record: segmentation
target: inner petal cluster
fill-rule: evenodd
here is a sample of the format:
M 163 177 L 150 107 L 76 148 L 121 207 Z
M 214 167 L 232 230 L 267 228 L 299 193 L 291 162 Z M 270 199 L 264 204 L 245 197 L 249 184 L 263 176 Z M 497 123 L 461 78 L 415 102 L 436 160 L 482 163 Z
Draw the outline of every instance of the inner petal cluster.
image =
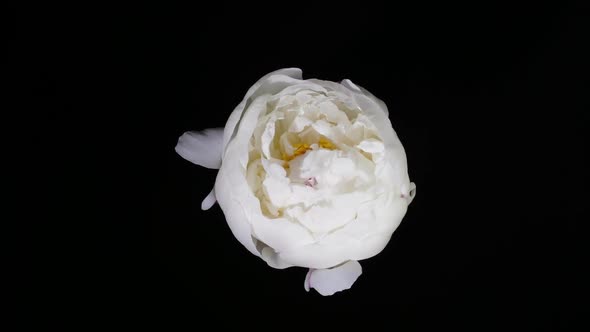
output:
M 326 234 L 356 219 L 359 206 L 377 197 L 375 171 L 384 154 L 384 145 L 375 128 L 356 105 L 345 95 L 340 92 L 302 88 L 274 96 L 267 101 L 266 112 L 262 112 L 249 143 L 249 160 L 247 168 L 247 181 L 252 191 L 259 200 L 262 213 L 269 219 L 284 218 L 301 224 L 314 234 Z

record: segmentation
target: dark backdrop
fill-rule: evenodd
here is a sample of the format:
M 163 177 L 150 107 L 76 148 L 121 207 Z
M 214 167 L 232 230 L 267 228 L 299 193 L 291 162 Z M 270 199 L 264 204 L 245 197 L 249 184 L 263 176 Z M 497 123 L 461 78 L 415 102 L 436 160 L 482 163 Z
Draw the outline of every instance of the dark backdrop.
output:
M 562 2 L 552 5 L 394 5 L 364 6 L 340 4 L 334 7 L 292 3 L 285 8 L 177 7 L 143 5 L 135 7 L 34 7 L 17 10 L 16 30 L 24 64 L 20 74 L 27 84 L 25 104 L 35 110 L 28 124 L 37 162 L 30 164 L 39 180 L 35 195 L 43 202 L 31 209 L 39 223 L 25 244 L 33 269 L 21 294 L 28 321 L 38 320 L 52 324 L 92 324 L 123 319 L 134 324 L 157 321 L 177 322 L 186 317 L 195 326 L 207 321 L 269 328 L 267 319 L 283 320 L 282 327 L 318 319 L 326 323 L 377 322 L 408 330 L 427 328 L 467 327 L 471 330 L 500 330 L 514 325 L 528 330 L 573 328 L 587 310 L 581 303 L 588 288 L 581 266 L 587 259 L 583 249 L 582 214 L 587 211 L 586 143 L 582 138 L 588 119 L 582 80 L 587 78 L 583 8 Z M 214 183 L 216 172 L 193 165 L 174 154 L 176 139 L 185 131 L 222 126 L 251 84 L 266 73 L 284 67 L 302 67 L 304 78 L 351 79 L 385 101 L 390 111 L 390 119 L 407 152 L 410 177 L 417 185 L 417 196 L 386 249 L 380 255 L 362 262 L 364 272 L 351 290 L 326 298 L 302 288 L 306 269 L 273 270 L 235 241 L 218 206 L 203 213 L 199 205 Z M 233 318 L 239 313 L 251 313 L 247 320 Z

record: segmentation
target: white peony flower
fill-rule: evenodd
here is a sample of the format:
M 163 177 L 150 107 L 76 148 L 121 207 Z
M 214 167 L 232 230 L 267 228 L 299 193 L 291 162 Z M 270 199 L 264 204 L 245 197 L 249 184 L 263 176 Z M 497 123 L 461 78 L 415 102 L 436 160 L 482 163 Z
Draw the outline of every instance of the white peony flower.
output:
M 348 80 L 338 83 L 313 79 L 303 80 L 301 69 L 292 68 L 275 71 L 263 77 L 249 89 L 246 95 L 230 116 L 225 127 L 182 134 L 175 149 L 180 156 L 198 165 L 219 170 L 214 188 L 202 203 L 202 209 L 207 210 L 217 201 L 225 214 L 227 222 L 235 237 L 253 254 L 260 257 L 272 267 L 280 269 L 295 266 L 310 268 L 304 283 L 305 289 L 314 288 L 322 295 L 330 295 L 351 287 L 362 272 L 359 262 L 381 252 L 402 219 L 415 194 L 415 185 L 409 181 L 405 152 L 389 121 L 387 106 L 367 91 Z

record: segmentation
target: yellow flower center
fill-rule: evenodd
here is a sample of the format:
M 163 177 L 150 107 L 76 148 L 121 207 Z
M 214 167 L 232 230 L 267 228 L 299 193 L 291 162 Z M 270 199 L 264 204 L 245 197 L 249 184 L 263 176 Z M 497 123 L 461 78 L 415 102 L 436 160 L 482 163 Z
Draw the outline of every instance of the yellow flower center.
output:
M 306 143 L 298 143 L 293 146 L 295 150 L 292 155 L 288 155 L 282 152 L 282 158 L 285 162 L 284 163 L 284 168 L 289 168 L 289 162 L 299 156 L 304 154 L 311 149 L 310 145 Z M 319 140 L 318 145 L 319 147 L 324 149 L 333 150 L 337 149 L 337 146 L 333 144 L 330 140 L 322 136 Z

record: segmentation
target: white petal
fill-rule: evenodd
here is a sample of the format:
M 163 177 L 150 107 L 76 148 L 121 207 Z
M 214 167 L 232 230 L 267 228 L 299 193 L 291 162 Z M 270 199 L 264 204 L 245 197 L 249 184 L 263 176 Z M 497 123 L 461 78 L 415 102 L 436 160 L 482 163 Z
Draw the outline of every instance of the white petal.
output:
M 415 197 L 416 193 L 416 184 L 413 182 L 411 182 L 410 185 L 409 193 L 409 197 L 408 204 L 410 204 L 412 202 Z
M 341 227 L 354 220 L 356 214 L 357 202 L 364 197 L 363 193 L 348 193 L 335 196 L 331 199 L 329 205 L 314 205 L 304 211 L 299 205 L 287 210 L 287 214 L 294 217 L 309 230 L 315 234 L 327 233 Z
M 377 140 L 373 138 L 369 138 L 360 142 L 357 146 L 360 149 L 366 152 L 371 153 L 382 153 L 384 150 L 384 146 L 382 142 Z
M 349 79 L 345 79 L 341 81 L 341 84 L 353 91 L 356 92 L 362 92 L 361 89 L 350 80 Z
M 302 92 L 313 91 L 323 93 L 327 93 L 327 90 L 322 86 L 313 82 L 308 80 L 304 81 L 296 82 L 297 83 L 286 87 L 274 96 L 272 99 L 277 99 L 284 96 L 293 95 L 297 95 L 297 93 Z
M 337 292 L 348 289 L 350 288 L 362 273 L 362 266 L 356 261 L 350 261 L 333 268 L 327 269 L 311 270 L 308 272 L 309 280 L 304 287 L 308 290 L 308 287 L 316 289 L 322 296 L 330 296 Z M 308 279 L 306 275 L 306 280 Z
M 308 293 L 310 289 L 310 279 L 311 275 L 314 270 L 315 269 L 309 269 L 306 275 L 304 283 L 304 288 Z
M 270 120 L 272 121 L 268 121 L 262 134 L 260 138 L 261 144 L 261 148 L 265 158 L 270 159 L 271 157 L 270 146 L 273 142 L 275 135 L 275 120 Z
M 229 163 L 230 167 L 233 167 L 234 163 L 246 170 L 249 162 L 249 153 L 248 148 L 250 139 L 258 123 L 260 117 L 267 109 L 267 96 L 263 95 L 255 98 L 250 104 L 247 110 L 243 114 L 238 126 L 237 126 L 235 134 L 224 149 L 224 159 L 232 160 Z M 234 158 L 239 161 L 235 163 Z M 229 152 L 230 148 L 233 152 Z
M 379 105 L 382 111 L 387 115 L 388 115 L 388 109 L 386 105 L 383 101 L 376 97 L 371 93 L 367 90 L 362 87 L 355 84 L 351 81 L 348 79 L 344 79 L 341 83 L 341 84 L 349 89 L 354 92 L 362 94 L 366 96 Z
M 221 164 L 221 155 L 223 147 L 223 128 L 214 128 L 196 132 L 186 132 L 180 137 L 176 146 L 175 150 L 180 156 L 189 161 L 200 166 L 213 169 L 219 169 Z
M 271 248 L 267 246 L 264 246 L 260 253 L 261 253 L 261 257 L 266 261 L 268 265 L 276 269 L 283 269 L 294 266 L 282 260 L 278 254 Z
M 325 115 L 327 120 L 336 124 L 349 124 L 348 118 L 344 112 L 338 109 L 338 107 L 331 101 L 326 101 L 318 104 L 319 110 L 320 108 L 320 113 Z
M 236 239 L 250 251 L 253 255 L 260 256 L 259 252 L 256 248 L 256 244 L 252 236 L 252 231 L 248 216 L 241 201 L 237 198 L 244 194 L 247 184 L 239 186 L 233 185 L 231 177 L 236 177 L 240 178 L 242 175 L 237 164 L 232 167 L 228 167 L 225 162 L 223 167 L 221 168 L 218 174 L 215 185 L 215 189 L 217 201 L 224 214 L 229 227 Z M 238 173 L 233 175 L 231 173 Z
M 313 236 L 309 232 L 302 224 L 283 218 L 270 219 L 261 214 L 259 207 L 255 207 L 257 211 L 250 213 L 250 219 L 252 226 L 253 235 L 265 243 L 279 253 L 282 259 L 282 251 L 294 250 L 295 248 L 304 247 L 314 242 Z M 289 260 L 284 260 L 293 265 Z
M 384 209 L 373 209 L 375 220 L 371 221 L 370 230 L 366 231 L 364 236 L 360 237 L 355 232 L 355 221 L 349 223 L 337 232 L 331 232 L 317 242 L 308 244 L 302 243 L 297 247 L 279 249 L 281 259 L 290 264 L 297 266 L 320 269 L 325 269 L 349 260 L 360 260 L 369 258 L 374 256 L 383 250 L 389 241 L 394 231 L 398 227 L 406 212 L 408 203 L 405 198 L 391 196 L 390 201 Z
M 201 209 L 205 211 L 206 210 L 210 209 L 216 202 L 215 191 L 214 187 L 211 191 L 205 198 L 202 202 L 201 207 Z
M 234 134 L 234 130 L 242 118 L 242 114 L 251 98 L 252 99 L 263 93 L 261 89 L 262 85 L 269 80 L 272 76 L 283 76 L 283 78 L 290 78 L 300 80 L 302 79 L 302 71 L 298 68 L 285 68 L 270 73 L 264 76 L 255 83 L 247 92 L 242 101 L 234 110 L 231 114 L 226 124 L 223 139 L 223 148 L 225 149 L 229 141 Z M 284 85 L 280 85 L 276 92 L 289 85 L 288 83 Z
M 255 242 L 252 237 L 251 219 L 253 214 L 252 209 L 260 210 L 260 203 L 251 190 L 246 179 L 246 172 L 248 161 L 248 143 L 261 112 L 265 110 L 266 99 L 261 96 L 254 99 L 248 110 L 244 113 L 234 139 L 230 141 L 226 147 L 224 161 L 216 179 L 215 188 L 217 200 L 226 218 L 227 223 L 236 239 L 252 253 L 257 256 L 262 255 L 256 248 Z M 267 243 L 264 239 L 256 237 Z
M 300 132 L 313 123 L 311 120 L 304 116 L 297 116 L 293 121 L 288 129 L 289 132 L 293 132 L 297 133 Z
M 344 96 L 350 96 L 354 93 L 349 89 L 338 83 L 330 81 L 315 79 L 308 79 L 307 81 L 317 84 L 332 91 L 335 91 L 342 94 Z
M 409 183 L 407 167 L 407 160 L 404 148 L 396 134 L 388 117 L 387 110 L 382 102 L 373 96 L 367 91 L 361 88 L 364 94 L 354 93 L 353 98 L 354 102 L 362 109 L 362 114 L 377 130 L 385 146 L 385 157 L 394 171 L 393 178 L 390 180 L 398 186 L 403 183 Z
M 283 260 L 293 265 L 298 266 L 319 269 L 326 269 L 352 259 L 357 259 L 356 255 L 364 250 L 363 246 L 363 242 L 349 236 L 339 236 L 334 232 L 327 235 L 318 242 L 312 242 L 308 244 L 303 244 L 297 247 L 280 251 L 280 255 Z

